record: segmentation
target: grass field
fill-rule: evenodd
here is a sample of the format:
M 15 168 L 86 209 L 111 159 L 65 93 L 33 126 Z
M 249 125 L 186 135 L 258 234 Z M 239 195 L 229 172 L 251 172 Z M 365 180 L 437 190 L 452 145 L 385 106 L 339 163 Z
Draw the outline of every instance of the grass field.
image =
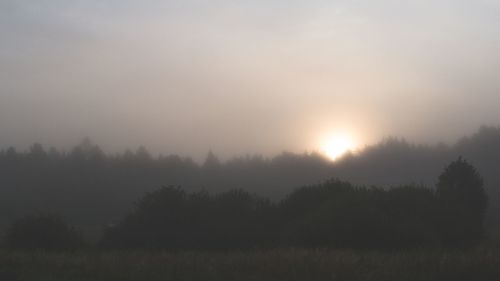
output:
M 109 280 L 123 281 L 174 280 L 260 281 L 283 280 L 289 281 L 298 280 L 386 280 L 426 280 L 500 280 L 500 252 L 486 249 L 450 252 L 440 251 L 419 251 L 390 253 L 318 250 L 288 250 L 216 253 L 199 253 L 195 252 L 175 253 L 121 252 L 38 253 L 0 252 L 0 281 L 13 281 L 34 280 L 38 281 Z

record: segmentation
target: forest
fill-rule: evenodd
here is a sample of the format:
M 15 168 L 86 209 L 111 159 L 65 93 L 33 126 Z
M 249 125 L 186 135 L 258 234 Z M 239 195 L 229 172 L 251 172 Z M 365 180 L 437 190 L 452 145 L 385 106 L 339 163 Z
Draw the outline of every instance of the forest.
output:
M 299 188 L 320 184 L 331 179 L 338 179 L 351 183 L 353 188 L 364 187 L 368 194 L 375 194 L 369 187 L 374 186 L 384 190 L 394 187 L 409 186 L 423 187 L 434 190 L 440 174 L 447 165 L 461 156 L 469 161 L 480 172 L 484 182 L 484 187 L 489 197 L 489 207 L 486 213 L 485 224 L 486 231 L 493 234 L 500 225 L 500 176 L 498 172 L 498 156 L 500 152 L 500 128 L 482 127 L 476 134 L 462 139 L 452 145 L 416 145 L 400 139 L 390 138 L 333 162 L 316 153 L 295 154 L 286 152 L 272 158 L 257 156 L 246 156 L 220 161 L 214 153 L 209 152 L 205 162 L 200 164 L 190 159 L 175 155 L 153 156 L 144 147 L 119 154 L 107 154 L 87 139 L 69 151 L 62 151 L 36 144 L 26 151 L 19 151 L 12 147 L 0 151 L 0 229 L 3 233 L 13 221 L 26 215 L 40 212 L 58 214 L 81 230 L 86 239 L 95 243 L 99 240 L 107 227 L 119 223 L 145 193 L 154 191 L 163 186 L 181 187 L 186 194 L 217 194 L 237 189 L 268 200 L 275 205 Z

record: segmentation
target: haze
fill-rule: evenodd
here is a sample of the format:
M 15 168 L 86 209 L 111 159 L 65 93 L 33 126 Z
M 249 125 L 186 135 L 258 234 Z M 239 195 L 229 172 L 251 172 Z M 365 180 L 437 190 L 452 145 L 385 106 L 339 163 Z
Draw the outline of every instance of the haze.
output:
M 500 0 L 391 1 L 223 1 L 36 1 L 2 0 L 0 7 L 0 146 L 27 147 L 34 142 L 68 148 L 88 136 L 108 151 L 118 151 L 143 145 L 155 153 L 175 153 L 201 158 L 210 148 L 222 157 L 252 153 L 275 154 L 285 150 L 297 152 L 319 150 L 322 142 L 331 135 L 348 135 L 358 147 L 376 142 L 385 136 L 402 136 L 414 142 L 448 142 L 477 130 L 480 125 L 498 125 L 500 118 Z

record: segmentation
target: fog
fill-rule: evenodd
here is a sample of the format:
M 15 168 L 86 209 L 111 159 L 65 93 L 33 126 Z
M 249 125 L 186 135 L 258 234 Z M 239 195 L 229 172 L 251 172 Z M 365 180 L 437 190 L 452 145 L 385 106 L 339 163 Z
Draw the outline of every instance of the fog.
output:
M 319 143 L 322 135 L 345 131 L 354 138 L 358 147 L 372 144 L 387 136 L 400 136 L 418 143 L 451 142 L 462 136 L 472 134 L 481 124 L 497 126 L 500 115 L 499 79 L 500 75 L 500 42 L 499 25 L 500 1 L 490 0 L 468 1 L 241 1 L 60 1 L 35 1 L 3 0 L 0 6 L 0 147 L 28 148 L 33 141 L 68 149 L 85 137 L 89 137 L 109 152 L 145 145 L 153 153 L 175 153 L 202 159 L 210 148 L 222 158 L 257 153 L 274 156 L 284 150 L 298 152 L 320 150 Z

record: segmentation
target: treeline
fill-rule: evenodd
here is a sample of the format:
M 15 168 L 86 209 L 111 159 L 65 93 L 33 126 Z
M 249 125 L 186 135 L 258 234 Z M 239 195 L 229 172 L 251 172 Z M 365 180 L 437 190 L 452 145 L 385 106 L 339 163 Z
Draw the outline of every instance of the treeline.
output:
M 450 164 L 439 177 L 436 189 L 413 186 L 405 186 L 389 189 L 357 187 L 347 182 L 331 180 L 324 183 L 298 189 L 276 204 L 241 190 L 233 190 L 215 195 L 211 195 L 205 191 L 188 193 L 180 188 L 166 187 L 146 195 L 138 204 L 136 209 L 119 224 L 106 231 L 101 246 L 113 248 L 143 248 L 176 250 L 269 248 L 274 247 L 311 247 L 391 249 L 422 247 L 461 247 L 473 245 L 484 237 L 483 220 L 487 205 L 487 196 L 483 188 L 483 181 L 476 169 L 464 160 L 460 158 Z
M 236 188 L 267 198 L 274 202 L 278 202 L 298 187 L 321 182 L 331 178 L 341 178 L 356 186 L 373 185 L 385 188 L 412 183 L 419 185 L 434 186 L 440 170 L 459 155 L 466 157 L 481 171 L 490 200 L 490 207 L 486 223 L 490 230 L 500 226 L 500 176 L 497 169 L 500 158 L 500 128 L 483 127 L 475 135 L 463 139 L 451 146 L 443 145 L 427 146 L 415 145 L 400 139 L 389 139 L 333 162 L 316 153 L 306 153 L 302 154 L 284 153 L 272 158 L 257 156 L 247 156 L 234 158 L 227 161 L 220 161 L 214 153 L 208 153 L 206 160 L 200 164 L 190 159 L 174 155 L 153 156 L 144 148 L 111 155 L 106 153 L 97 145 L 87 140 L 66 152 L 36 144 L 26 151 L 19 151 L 12 147 L 0 151 L 0 231 L 8 226 L 10 222 L 26 214 L 41 211 L 62 214 L 66 219 L 84 230 L 86 236 L 98 239 L 104 226 L 118 222 L 122 217 L 144 193 L 165 185 L 181 186 L 189 193 L 206 189 L 210 194 L 223 192 Z
M 447 166 L 439 178 L 435 189 L 418 186 L 404 186 L 388 189 L 373 187 L 360 187 L 338 180 L 330 180 L 321 184 L 299 188 L 277 203 L 238 189 L 211 195 L 208 191 L 188 192 L 179 187 L 164 187 L 156 191 L 148 193 L 138 202 L 136 208 L 119 223 L 107 229 L 98 246 L 107 249 L 162 249 L 171 251 L 190 250 L 217 250 L 264 249 L 284 247 L 317 248 L 381 249 L 385 250 L 424 247 L 468 247 L 476 244 L 484 238 L 483 220 L 487 205 L 487 196 L 483 188 L 483 181 L 476 169 L 461 157 Z M 58 220 L 40 216 L 25 218 L 14 223 L 8 232 L 7 243 L 10 247 L 25 249 L 41 248 L 58 250 L 65 247 L 78 247 L 78 234 L 70 227 L 66 227 Z
M 273 193 L 275 198 L 284 193 L 288 186 L 294 187 L 327 178 L 329 174 L 330 164 L 325 158 L 316 154 L 299 155 L 287 154 L 271 159 L 255 156 L 236 158 L 223 163 L 210 151 L 204 163 L 199 164 L 188 158 L 184 158 L 174 155 L 153 157 L 143 146 L 135 150 L 113 155 L 105 154 L 100 147 L 87 139 L 69 151 L 60 151 L 54 148 L 47 149 L 37 142 L 26 151 L 18 151 L 12 147 L 0 151 L 0 231 L 12 220 L 30 212 L 43 211 L 62 214 L 71 221 L 88 232 L 96 232 L 104 226 L 120 219 L 123 215 L 144 192 L 151 191 L 166 184 L 182 186 L 188 190 L 200 190 L 204 188 L 212 192 L 224 191 L 237 187 L 261 194 Z M 299 173 L 310 169 L 312 172 Z

